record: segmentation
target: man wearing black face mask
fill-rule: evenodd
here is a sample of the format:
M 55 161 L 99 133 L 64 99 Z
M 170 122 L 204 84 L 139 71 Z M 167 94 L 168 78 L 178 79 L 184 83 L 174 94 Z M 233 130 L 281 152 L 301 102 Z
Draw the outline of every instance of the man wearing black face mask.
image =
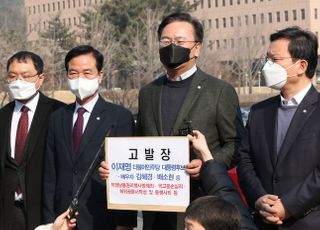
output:
M 167 73 L 141 89 L 139 96 L 138 126 L 137 131 L 139 136 L 158 136 L 181 135 L 183 130 L 190 130 L 190 123 L 193 128 L 200 130 L 206 136 L 209 148 L 215 159 L 229 169 L 233 164 L 233 159 L 234 151 L 237 146 L 240 139 L 240 134 L 243 130 L 243 126 L 241 118 L 237 94 L 232 86 L 224 82 L 201 71 L 196 65 L 196 60 L 199 56 L 203 38 L 203 28 L 200 22 L 189 15 L 184 13 L 175 13 L 166 17 L 161 23 L 158 29 L 159 47 L 160 59 L 167 71 Z M 165 229 L 169 230 L 173 229 L 177 229 L 176 213 L 166 213 L 144 212 L 144 229 Z M 187 173 L 189 173 L 192 179 L 190 192 L 192 200 L 200 196 L 207 195 L 202 193 L 201 183 L 197 179 L 201 175 L 200 171 L 201 167 L 201 161 L 192 153 L 190 157 L 191 161 L 187 166 Z

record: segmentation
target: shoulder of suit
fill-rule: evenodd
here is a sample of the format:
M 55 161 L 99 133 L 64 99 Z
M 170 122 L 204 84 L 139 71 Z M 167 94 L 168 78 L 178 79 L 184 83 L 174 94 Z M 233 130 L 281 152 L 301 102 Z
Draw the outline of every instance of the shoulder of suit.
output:
M 199 67 L 196 73 L 196 75 L 199 75 L 194 77 L 199 77 L 204 78 L 202 79 L 206 81 L 206 84 L 214 84 L 215 86 L 228 87 L 232 87 L 231 84 L 214 76 L 202 71 Z
M 151 90 L 155 87 L 158 87 L 162 85 L 164 81 L 165 77 L 166 79 L 166 74 L 162 74 L 161 76 L 151 82 L 144 86 L 140 89 L 140 93 L 146 91 Z
M 273 106 L 278 103 L 279 103 L 280 98 L 279 100 L 279 97 L 281 96 L 278 95 L 271 97 L 257 103 L 253 105 L 252 104 L 251 110 L 256 110 L 269 107 L 269 106 Z
M 115 104 L 111 102 L 109 102 L 105 100 L 100 96 L 99 101 L 97 101 L 102 104 L 100 106 L 104 107 L 107 111 L 108 112 L 110 112 L 110 110 L 116 112 L 116 111 L 122 113 L 130 113 L 131 115 L 131 112 L 127 109 L 120 105 Z

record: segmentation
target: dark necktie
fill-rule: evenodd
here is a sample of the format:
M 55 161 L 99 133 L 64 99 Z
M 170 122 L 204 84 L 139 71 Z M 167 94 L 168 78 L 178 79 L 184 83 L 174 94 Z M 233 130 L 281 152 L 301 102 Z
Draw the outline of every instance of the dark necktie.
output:
M 25 106 L 23 106 L 20 111 L 21 113 L 20 119 L 19 120 L 16 134 L 15 153 L 15 159 L 18 165 L 20 165 L 23 159 L 24 153 L 24 148 L 27 137 L 28 131 L 28 112 L 29 108 Z
M 77 109 L 78 116 L 73 129 L 73 155 L 74 159 L 76 158 L 79 150 L 81 139 L 83 132 L 83 125 L 84 121 L 83 114 L 87 111 L 83 108 L 81 107 Z

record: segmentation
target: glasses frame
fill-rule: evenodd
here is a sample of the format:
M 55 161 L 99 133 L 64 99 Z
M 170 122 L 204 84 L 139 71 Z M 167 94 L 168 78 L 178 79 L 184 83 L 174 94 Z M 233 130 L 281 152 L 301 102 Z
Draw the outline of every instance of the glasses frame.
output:
M 194 40 L 195 41 L 187 40 L 174 40 L 166 38 L 162 38 L 164 39 L 160 39 L 159 42 L 160 47 L 165 47 L 171 45 L 172 43 L 178 46 L 183 46 L 187 43 L 194 42 L 194 43 L 198 43 L 200 41 Z
M 15 81 L 20 79 L 23 80 L 27 81 L 28 82 L 34 83 L 37 81 L 32 81 L 28 79 L 32 79 L 38 76 L 38 77 L 42 74 L 36 73 L 35 75 L 31 76 L 24 76 L 18 75 L 14 77 L 10 77 L 8 74 L 6 81 L 7 83 L 11 83 Z

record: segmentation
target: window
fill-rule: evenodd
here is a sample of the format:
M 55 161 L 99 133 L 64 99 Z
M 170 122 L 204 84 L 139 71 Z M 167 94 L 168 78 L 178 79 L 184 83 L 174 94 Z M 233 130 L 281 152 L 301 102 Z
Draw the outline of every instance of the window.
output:
M 48 12 L 50 12 L 50 3 L 48 3 L 47 7 L 48 5 Z
M 211 0 L 208 0 L 208 8 L 211 8 Z
M 58 11 L 60 11 L 60 2 L 57 3 Z
M 284 10 L 285 18 L 286 23 L 287 22 L 289 18 L 287 9 L 285 12 Z
M 314 18 L 317 19 L 318 19 L 318 9 L 316 7 L 314 10 Z
M 78 0 L 78 6 L 81 7 L 81 0 Z
M 223 39 L 223 46 L 226 50 L 227 46 L 227 40 L 225 39 Z
M 68 8 L 70 8 L 71 7 L 70 2 L 70 0 L 68 0 Z
M 200 1 L 201 9 L 203 9 L 204 5 L 204 4 L 203 0 Z
M 201 23 L 203 26 L 204 29 L 205 27 L 205 20 L 202 20 Z
M 264 24 L 264 14 L 262 12 L 260 16 L 261 24 Z
M 261 39 L 261 44 L 264 45 L 265 45 L 265 36 L 262 36 Z
M 238 5 L 242 3 L 241 2 L 240 0 L 237 0 L 237 3 Z
M 231 7 L 233 4 L 233 0 L 229 0 L 231 1 L 229 3 Z
M 36 6 L 33 6 L 33 14 L 36 14 Z
M 248 15 L 245 15 L 245 25 L 247 25 L 248 27 L 249 23 L 249 19 Z
M 219 19 L 217 18 L 215 19 L 216 29 L 220 28 L 219 27 Z
M 268 14 L 268 19 L 269 23 L 272 23 L 272 13 L 270 11 Z
M 305 20 L 305 9 L 301 9 L 301 19 L 304 20 Z
M 226 28 L 226 18 L 223 18 L 223 27 Z
M 222 6 L 225 6 L 225 0 L 222 0 Z
M 241 26 L 241 17 L 239 16 L 237 16 L 238 26 Z
M 29 14 L 30 16 L 32 9 L 31 11 L 31 7 L 27 8 L 29 9 Z
M 71 18 L 68 18 L 68 25 L 71 26 Z
M 81 17 L 77 18 L 79 19 L 78 22 L 79 20 L 79 25 L 81 25 L 82 21 L 81 22 Z
M 234 48 L 234 39 L 231 39 L 231 48 Z
M 212 27 L 212 20 L 210 19 L 208 20 L 209 26 L 210 30 Z
M 230 27 L 233 27 L 234 26 L 234 22 L 233 17 L 230 17 Z
M 73 18 L 74 24 L 75 25 L 77 25 L 76 18 L 76 17 Z
M 65 1 L 63 1 L 62 4 L 62 8 L 65 9 Z
M 52 8 L 54 12 L 55 10 L 55 3 L 52 3 Z
M 219 40 L 216 40 L 216 48 L 219 49 L 220 49 L 220 44 Z
M 252 0 L 252 3 L 255 3 L 255 0 Z
M 215 0 L 215 7 L 218 7 L 218 0 Z
M 86 0 L 84 0 L 84 6 L 86 6 Z
M 194 10 L 197 10 L 197 6 L 198 4 L 197 0 L 192 1 L 194 2 L 193 6 L 194 4 Z
M 252 21 L 255 26 L 256 23 L 256 14 L 253 14 L 252 17 Z
M 43 28 L 45 31 L 46 27 L 46 22 L 44 20 L 43 24 Z
M 40 5 L 38 5 L 38 13 L 40 13 Z
M 63 18 L 63 25 L 66 26 L 65 18 Z
M 248 0 L 245 0 L 245 4 L 248 4 Z
M 278 12 L 280 11 L 276 12 L 277 22 L 280 22 L 280 12 Z
M 297 14 L 296 10 L 293 10 L 293 20 L 297 20 Z
M 43 4 L 43 8 L 42 6 L 43 9 L 43 12 L 46 12 L 45 4 Z
M 246 37 L 246 41 L 245 39 L 246 43 L 246 47 L 249 47 L 249 37 Z
M 76 5 L 76 0 L 73 0 L 73 6 L 75 9 Z

